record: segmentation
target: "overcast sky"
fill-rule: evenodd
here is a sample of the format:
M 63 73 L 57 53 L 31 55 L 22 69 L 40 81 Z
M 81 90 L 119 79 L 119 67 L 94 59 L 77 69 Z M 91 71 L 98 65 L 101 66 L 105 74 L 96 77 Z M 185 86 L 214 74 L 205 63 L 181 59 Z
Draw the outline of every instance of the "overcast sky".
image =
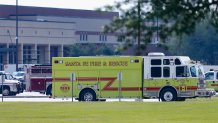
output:
M 117 1 L 115 0 L 18 0 L 18 4 L 24 6 L 34 6 L 45 7 L 62 8 L 78 9 L 93 10 L 97 8 L 108 4 L 113 5 L 114 1 Z M 15 5 L 16 5 L 16 0 L 0 0 L 0 4 Z

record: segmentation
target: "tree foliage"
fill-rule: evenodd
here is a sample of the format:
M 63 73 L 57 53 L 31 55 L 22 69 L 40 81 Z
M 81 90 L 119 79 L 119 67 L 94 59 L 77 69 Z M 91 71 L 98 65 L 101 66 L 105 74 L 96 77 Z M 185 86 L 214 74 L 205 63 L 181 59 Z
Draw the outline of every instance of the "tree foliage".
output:
M 206 19 L 209 19 L 209 24 L 213 26 L 218 31 L 218 0 L 119 0 L 112 6 L 105 6 L 103 10 L 112 11 L 120 11 L 120 16 L 115 18 L 109 26 L 105 26 L 105 32 L 113 32 L 117 31 L 121 32 L 120 36 L 123 42 L 124 41 L 129 45 L 131 44 L 133 39 L 138 39 L 138 45 L 145 44 L 149 43 L 152 36 L 157 30 L 151 27 L 158 27 L 158 33 L 163 42 L 170 36 L 173 35 L 181 36 L 185 34 L 185 35 L 193 33 L 196 25 Z
M 73 57 L 82 56 L 89 56 L 104 55 L 113 55 L 117 54 L 116 50 L 114 46 L 109 44 L 98 44 L 88 43 L 85 43 L 81 44 L 74 44 L 71 46 L 70 47 L 68 52 L 69 56 L 75 56 Z
M 177 38 L 168 42 L 167 42 L 169 49 L 169 51 L 175 54 L 176 55 L 186 55 L 196 60 L 202 61 L 208 64 L 218 64 L 218 35 L 214 27 L 210 25 L 208 21 L 206 21 L 196 25 L 197 26 L 194 34 L 188 35 L 183 36 L 179 41 L 178 38 Z

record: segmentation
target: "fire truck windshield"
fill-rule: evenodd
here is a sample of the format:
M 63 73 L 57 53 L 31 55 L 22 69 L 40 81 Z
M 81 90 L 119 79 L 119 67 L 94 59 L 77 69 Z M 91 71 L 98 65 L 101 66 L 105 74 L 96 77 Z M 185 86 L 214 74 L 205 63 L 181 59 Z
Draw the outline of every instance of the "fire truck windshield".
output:
M 203 66 L 202 65 L 198 65 L 197 68 L 199 77 L 202 78 L 204 78 L 205 77 L 204 72 Z
M 190 66 L 190 73 L 192 77 L 197 77 L 204 78 L 204 73 L 202 65 L 193 65 L 195 66 Z
M 192 77 L 197 77 L 197 71 L 195 66 L 191 66 L 190 68 L 190 72 Z

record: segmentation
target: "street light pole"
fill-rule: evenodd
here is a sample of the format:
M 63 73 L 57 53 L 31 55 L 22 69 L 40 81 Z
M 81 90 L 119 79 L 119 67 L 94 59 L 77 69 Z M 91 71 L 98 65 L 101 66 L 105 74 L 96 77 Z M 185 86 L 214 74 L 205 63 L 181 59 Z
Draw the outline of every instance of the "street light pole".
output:
M 15 37 L 16 41 L 16 49 L 15 53 L 16 67 L 16 71 L 18 71 L 18 0 L 16 0 L 16 39 Z
M 138 44 L 137 48 L 138 52 L 137 50 L 137 55 L 141 55 L 141 48 L 140 50 L 141 46 L 140 48 L 141 42 L 141 2 L 143 1 L 139 0 L 138 0 L 137 7 L 137 12 L 138 18 L 137 27 L 138 25 L 137 29 L 138 27 L 138 32 L 137 33 L 138 37 L 137 46 Z

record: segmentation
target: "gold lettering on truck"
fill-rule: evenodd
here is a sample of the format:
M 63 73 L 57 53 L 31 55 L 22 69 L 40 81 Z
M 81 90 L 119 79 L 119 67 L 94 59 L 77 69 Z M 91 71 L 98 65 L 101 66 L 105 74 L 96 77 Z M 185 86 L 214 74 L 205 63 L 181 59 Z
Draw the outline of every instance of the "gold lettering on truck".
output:
M 74 62 L 65 62 L 65 66 L 81 66 L 81 63 L 76 61 Z

